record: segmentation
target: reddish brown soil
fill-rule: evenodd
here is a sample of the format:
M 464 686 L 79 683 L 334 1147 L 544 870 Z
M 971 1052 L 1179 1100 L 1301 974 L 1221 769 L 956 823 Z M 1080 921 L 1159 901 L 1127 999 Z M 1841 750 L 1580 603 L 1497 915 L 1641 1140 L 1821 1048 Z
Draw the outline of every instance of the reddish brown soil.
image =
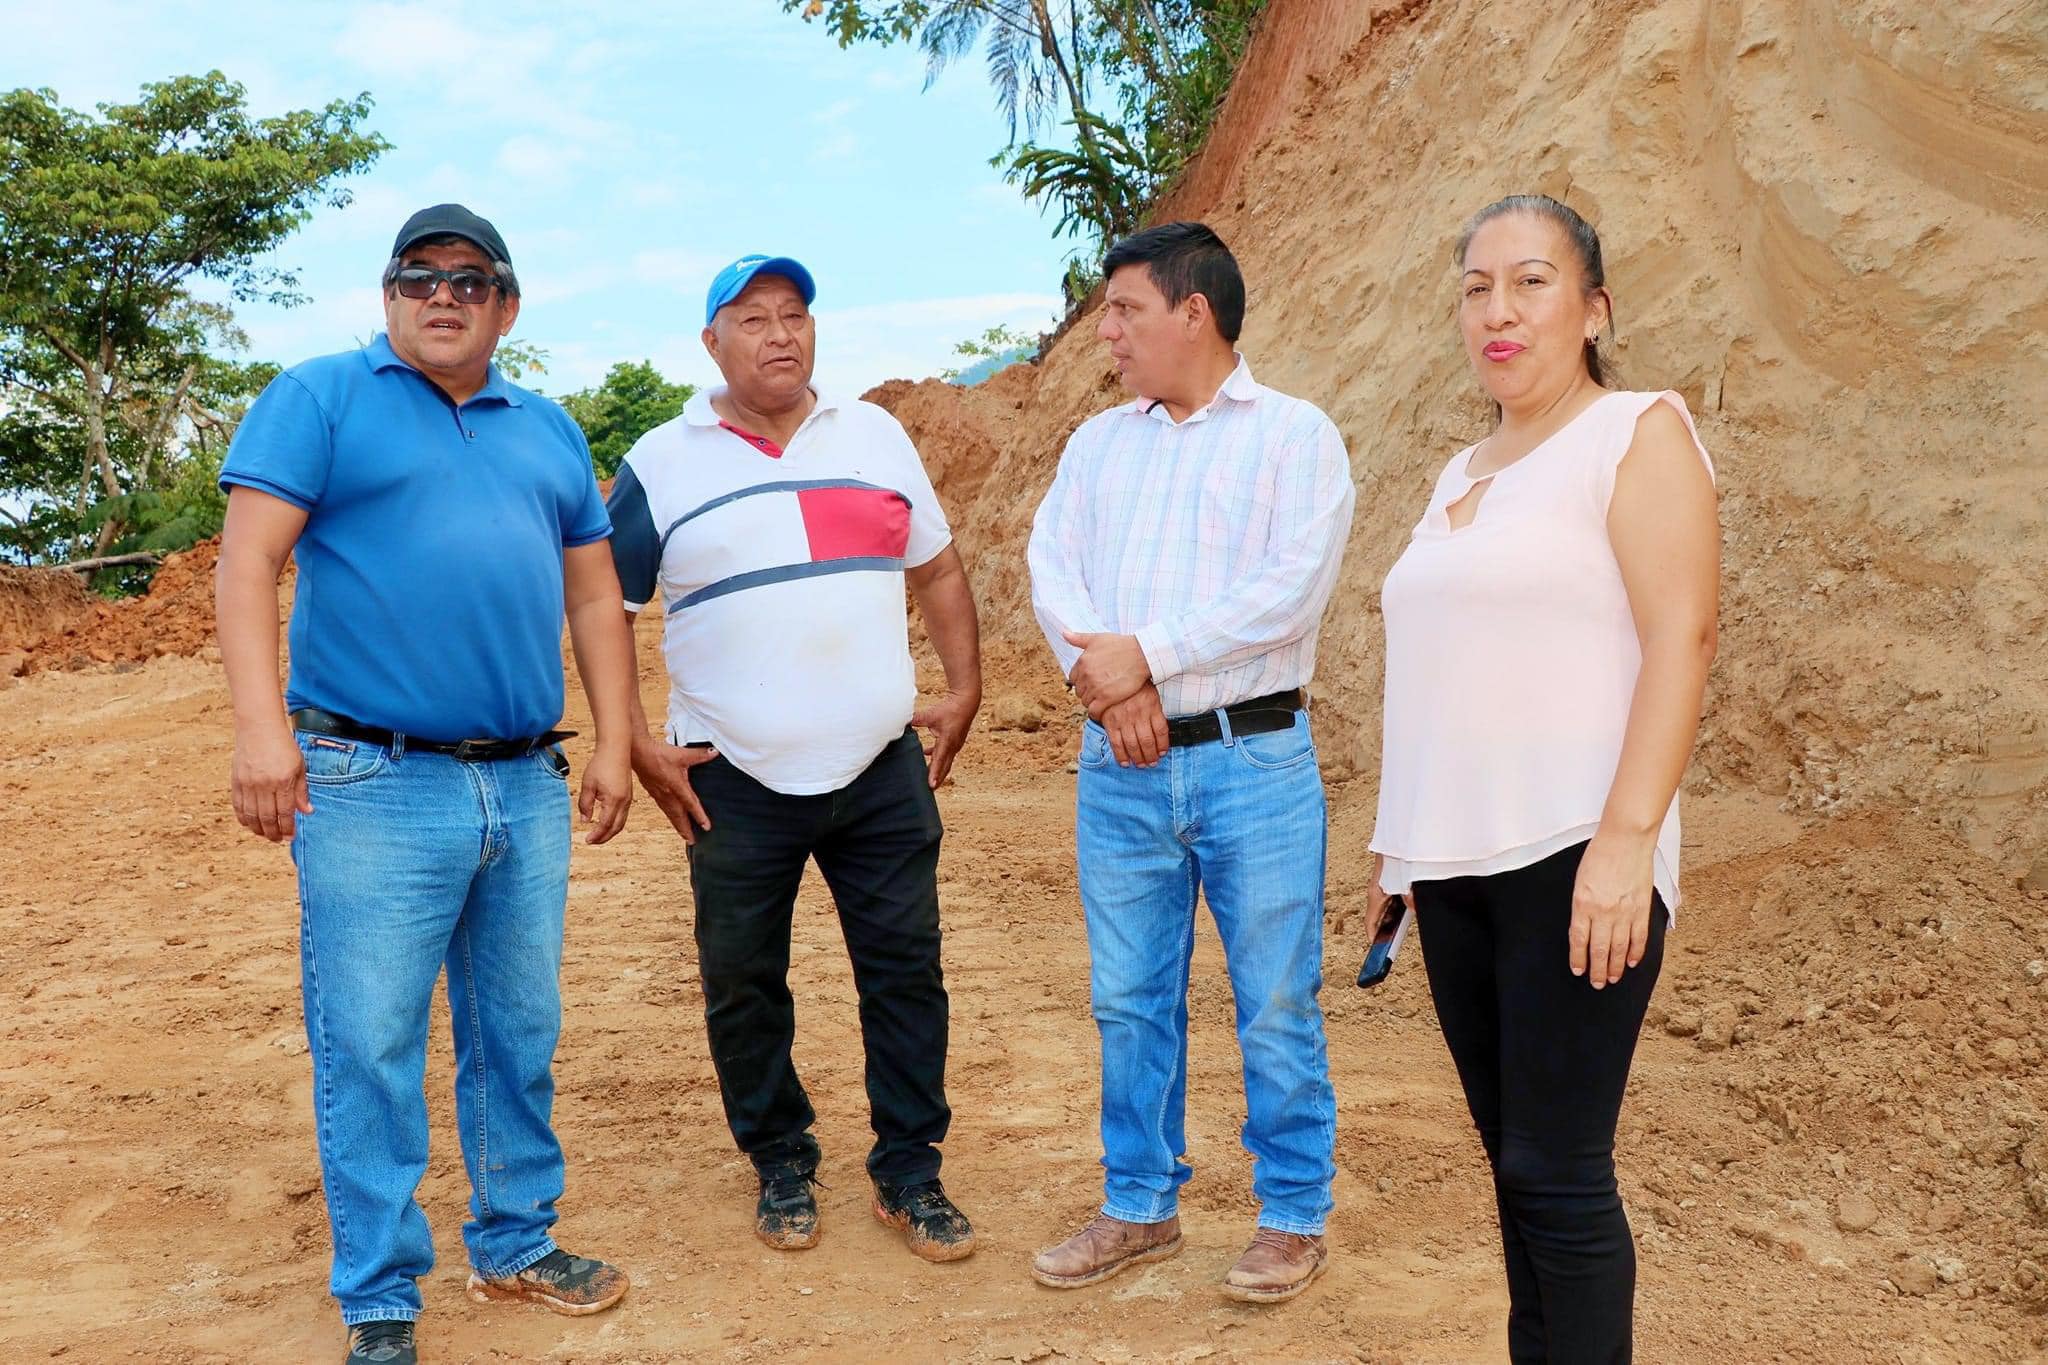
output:
M 38 569 L 0 565 L 0 652 L 14 652 L 86 621 L 92 614 L 93 600 L 76 573 L 62 570 Z M 13 670 L 1 670 L 11 676 Z
M 2037 391 L 2048 319 L 2041 185 L 2048 182 L 2048 37 L 2027 6 L 1901 6 L 1886 0 L 1603 0 L 1572 6 L 1277 0 L 1211 145 L 1173 204 L 1218 223 L 1253 281 L 1245 347 L 1263 379 L 1323 403 L 1347 434 L 1361 486 L 1357 529 L 1325 631 L 1316 716 L 1333 817 L 1327 1008 L 1341 1119 L 1333 1271 L 1296 1304 L 1252 1311 L 1215 1292 L 1252 1218 L 1229 994 L 1206 929 L 1196 965 L 1186 1253 L 1091 1291 L 1058 1295 L 1028 1282 L 1028 1256 L 1085 1217 L 1097 1194 L 1095 1049 L 1071 859 L 1073 717 L 1029 618 L 1021 541 L 1067 433 L 1119 395 L 1084 315 L 1045 359 L 974 390 L 897 383 L 877 393 L 919 437 L 985 602 L 990 699 L 944 801 L 946 965 L 955 1008 L 948 1184 L 982 1229 L 982 1251 L 958 1266 L 926 1267 L 868 1217 L 859 1159 L 867 1140 L 852 985 L 826 899 L 806 886 L 794 959 L 803 1067 L 827 1152 L 824 1244 L 794 1256 L 752 1242 L 747 1168 L 729 1147 L 703 1042 L 680 846 L 645 801 L 616 845 L 575 855 L 558 1119 L 572 1161 L 562 1236 L 626 1266 L 637 1287 L 618 1311 L 580 1323 L 465 1300 L 445 1021 L 429 1067 L 436 1153 L 423 1189 L 443 1261 L 425 1285 L 429 1360 L 1470 1361 L 1502 1358 L 1504 1297 L 1487 1177 L 1414 961 L 1373 994 L 1353 990 L 1377 759 L 1380 583 L 1444 457 L 1484 426 L 1449 325 L 1448 247 L 1462 216 L 1501 191 L 1541 187 L 1585 209 L 1605 233 L 1631 385 L 1680 387 L 1719 462 L 1727 549 L 1722 651 L 1687 792 L 1687 893 L 1621 1122 L 1619 1168 L 1640 1251 L 1639 1359 L 1964 1365 L 2048 1359 L 2048 857 L 2048 562 Z M 31 677 L 0 687 L 0 871 L 17 915 L 0 974 L 0 1214 L 8 1228 L 0 1348 L 27 1359 L 232 1361 L 337 1357 L 297 991 L 294 883 L 286 856 L 237 830 L 225 802 L 229 716 L 216 662 L 201 652 L 210 626 L 210 549 L 167 564 L 148 599 L 109 607 L 0 588 L 0 630 L 40 630 Z

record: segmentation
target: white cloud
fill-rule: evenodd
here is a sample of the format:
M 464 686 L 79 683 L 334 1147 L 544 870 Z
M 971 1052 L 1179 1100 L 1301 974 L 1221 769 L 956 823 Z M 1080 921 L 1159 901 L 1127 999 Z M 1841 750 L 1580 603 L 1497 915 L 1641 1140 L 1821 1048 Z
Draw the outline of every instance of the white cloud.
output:
M 978 324 L 981 328 L 1014 315 L 1056 312 L 1062 302 L 1057 295 L 1029 291 L 904 301 L 822 310 L 818 313 L 819 326 L 851 329 L 944 327 L 990 319 Z
M 237 319 L 251 341 L 246 358 L 267 360 L 289 366 L 318 355 L 347 350 L 384 329 L 382 290 L 374 283 L 318 293 L 304 306 L 287 310 L 246 310 Z
M 681 247 L 646 248 L 634 254 L 632 264 L 634 278 L 643 285 L 653 285 L 701 295 L 718 271 L 730 263 L 731 259 Z
M 542 182 L 563 179 L 583 160 L 581 149 L 573 142 L 530 134 L 519 134 L 508 138 L 501 144 L 495 160 L 498 169 L 508 175 Z
M 843 168 L 856 158 L 861 149 L 861 142 L 851 131 L 841 130 L 831 133 L 813 149 L 811 156 L 813 162 L 821 164 L 838 164 Z
M 920 89 L 923 84 L 924 74 L 921 66 L 907 62 L 897 67 L 880 69 L 870 73 L 865 82 L 870 90 L 887 93 L 895 93 Z
M 683 193 L 682 182 L 636 179 L 622 189 L 621 196 L 628 205 L 640 208 L 659 208 L 672 206 L 681 200 Z
M 551 30 L 537 25 L 509 25 L 484 17 L 466 21 L 458 4 L 373 3 L 351 11 L 335 38 L 335 55 L 376 78 L 378 88 L 428 88 L 451 107 L 503 111 L 523 108 L 540 83 L 534 79 L 540 67 L 555 55 L 558 41 Z
M 523 303 L 531 307 L 545 307 L 610 292 L 629 311 L 654 312 L 675 307 L 666 294 L 680 295 L 691 307 L 684 312 L 688 317 L 715 275 L 729 260 L 681 247 L 646 248 L 625 259 L 582 260 L 565 270 L 536 269 L 522 272 Z M 550 254 L 571 255 L 587 246 L 590 239 L 583 234 L 559 228 L 540 235 Z
M 1032 333 L 1050 330 L 1056 323 L 1062 302 L 1057 295 L 1018 292 L 917 300 L 822 310 L 817 314 L 818 346 L 816 373 L 821 384 L 857 393 L 890 378 L 926 378 L 960 362 L 953 350 L 957 344 L 999 324 Z
M 462 4 L 387 3 L 352 10 L 333 41 L 336 55 L 367 77 L 374 90 L 402 92 L 437 109 L 453 134 L 464 124 L 489 121 L 512 133 L 500 151 L 498 165 L 508 173 L 546 178 L 559 175 L 591 151 L 608 143 L 617 152 L 632 144 L 632 128 L 587 112 L 597 99 L 591 81 L 602 81 L 602 70 L 583 70 L 562 56 L 565 39 L 554 29 L 538 22 L 507 23 L 493 11 L 464 12 Z M 591 66 L 601 66 L 602 45 L 584 44 L 576 52 L 592 54 Z M 583 79 L 564 80 L 568 72 Z

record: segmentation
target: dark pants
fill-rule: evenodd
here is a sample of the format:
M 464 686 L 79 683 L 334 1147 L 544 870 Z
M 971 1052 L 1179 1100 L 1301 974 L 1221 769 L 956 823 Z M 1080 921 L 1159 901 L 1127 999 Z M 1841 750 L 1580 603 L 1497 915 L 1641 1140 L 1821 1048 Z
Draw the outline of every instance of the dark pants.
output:
M 719 757 L 694 769 L 691 780 L 712 823 L 689 850 L 696 909 L 695 931 L 710 1047 L 730 1128 L 740 1149 L 763 1171 L 816 1169 L 820 1151 L 809 1131 L 815 1114 L 791 1062 L 796 1010 L 787 982 L 794 903 L 807 859 L 814 858 L 834 897 L 854 972 L 866 1058 L 866 1086 L 876 1141 L 867 1162 L 874 1179 L 906 1185 L 936 1178 L 951 1113 L 943 1096 L 949 1005 L 942 981 L 936 874 L 943 829 L 919 741 L 908 729 L 848 785 L 830 793 L 795 797 L 770 790 Z
M 1649 946 L 1640 964 L 1599 992 L 1568 970 L 1568 935 L 1575 875 L 1586 845 L 1578 844 L 1526 868 L 1489 876 L 1416 883 L 1413 894 L 1431 994 L 1494 1176 L 1510 1297 L 1508 1333 L 1510 1360 L 1558 1365 L 1625 1365 L 1630 1359 L 1636 1254 L 1615 1181 L 1612 1145 L 1635 1044 L 1660 967 L 1667 916 L 1660 897 L 1653 903 Z

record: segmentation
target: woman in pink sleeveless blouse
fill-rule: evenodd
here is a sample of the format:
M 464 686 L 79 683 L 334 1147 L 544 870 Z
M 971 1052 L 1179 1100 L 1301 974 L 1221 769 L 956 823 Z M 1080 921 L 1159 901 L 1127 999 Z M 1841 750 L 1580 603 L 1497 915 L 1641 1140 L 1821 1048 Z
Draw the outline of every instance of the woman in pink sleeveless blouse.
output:
M 1635 1260 L 1614 1177 L 1613 1142 L 1627 1074 L 1679 893 L 1678 784 L 1694 744 L 1715 637 L 1719 538 L 1711 464 L 1679 395 L 1610 388 L 1597 341 L 1612 315 L 1597 235 L 1571 208 L 1543 196 L 1513 196 L 1479 212 L 1458 243 L 1459 323 L 1469 361 L 1500 413 L 1494 432 L 1452 458 L 1382 591 L 1387 644 L 1384 738 L 1371 916 L 1395 893 L 1414 906 L 1432 997 L 1494 1175 L 1510 1295 L 1508 1349 L 1512 1361 L 1624 1362 L 1630 1359 Z

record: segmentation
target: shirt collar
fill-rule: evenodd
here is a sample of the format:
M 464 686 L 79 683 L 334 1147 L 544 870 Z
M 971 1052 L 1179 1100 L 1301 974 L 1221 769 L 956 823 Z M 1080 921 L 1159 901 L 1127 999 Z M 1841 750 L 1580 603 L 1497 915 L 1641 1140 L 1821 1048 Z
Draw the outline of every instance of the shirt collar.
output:
M 519 391 L 507 379 L 493 362 L 488 366 L 485 384 L 465 402 L 496 401 L 514 407 L 524 406 Z M 379 332 L 363 350 L 371 367 L 376 372 L 397 369 L 419 374 L 418 370 L 397 356 L 388 339 L 388 334 Z
M 1210 403 L 1190 414 L 1186 422 L 1205 420 L 1222 399 L 1245 403 L 1255 402 L 1264 390 L 1254 379 L 1248 362 L 1242 353 L 1234 353 L 1237 363 Z M 1128 411 L 1169 424 L 1174 422 L 1161 399 L 1138 398 L 1129 405 Z
M 683 410 L 683 417 L 689 425 L 701 427 L 717 427 L 722 420 L 713 406 L 713 399 L 726 395 L 727 386 L 717 385 L 700 390 L 687 401 Z M 805 419 L 806 423 L 823 413 L 841 408 L 845 402 L 834 391 L 813 383 L 810 387 L 816 401 L 810 415 Z

